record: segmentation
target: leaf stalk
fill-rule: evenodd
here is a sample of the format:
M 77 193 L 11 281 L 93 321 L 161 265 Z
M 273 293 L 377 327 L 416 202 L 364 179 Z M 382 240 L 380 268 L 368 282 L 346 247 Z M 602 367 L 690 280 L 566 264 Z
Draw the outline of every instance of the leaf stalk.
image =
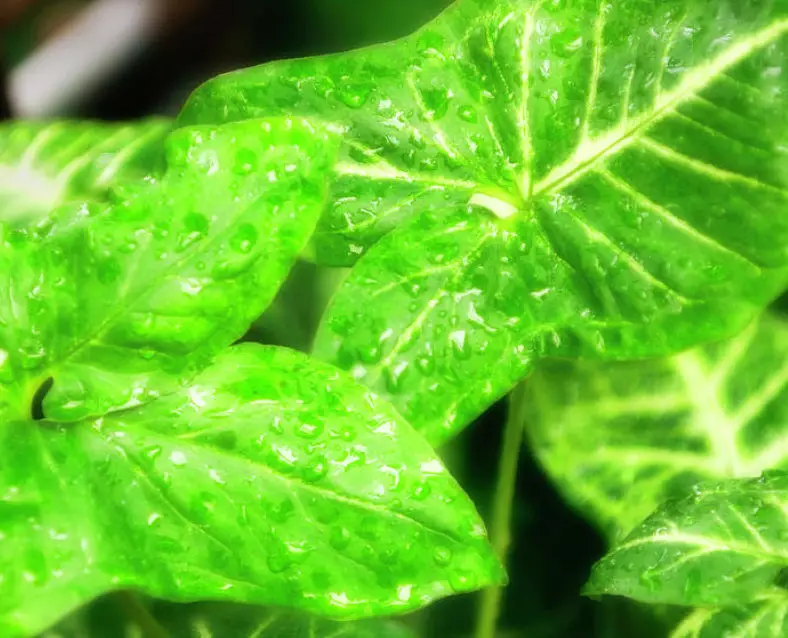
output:
M 525 382 L 521 382 L 510 392 L 507 418 L 504 431 L 499 463 L 498 475 L 489 530 L 491 543 L 500 560 L 505 564 L 511 543 L 511 522 L 516 483 L 518 463 L 524 435 L 523 410 L 525 398 Z M 474 638 L 494 638 L 503 594 L 503 587 L 493 587 L 482 591 Z

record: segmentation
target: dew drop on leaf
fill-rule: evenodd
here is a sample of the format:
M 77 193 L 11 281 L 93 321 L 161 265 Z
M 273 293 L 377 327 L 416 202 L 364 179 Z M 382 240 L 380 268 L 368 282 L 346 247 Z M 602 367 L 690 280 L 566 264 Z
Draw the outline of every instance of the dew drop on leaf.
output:
M 230 248 L 237 253 L 246 254 L 250 253 L 256 244 L 258 237 L 257 231 L 253 225 L 246 223 L 240 225 L 230 240 Z
M 435 563 L 440 566 L 447 566 L 451 561 L 452 557 L 452 553 L 449 548 L 440 546 L 436 548 L 433 553 L 433 558 Z

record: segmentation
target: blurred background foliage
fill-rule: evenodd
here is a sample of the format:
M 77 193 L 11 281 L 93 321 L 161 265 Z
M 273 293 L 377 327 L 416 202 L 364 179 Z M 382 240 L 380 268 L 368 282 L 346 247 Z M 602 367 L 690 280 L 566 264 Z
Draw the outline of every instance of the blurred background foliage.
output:
M 174 116 L 190 92 L 201 82 L 224 71 L 277 59 L 348 50 L 406 35 L 447 7 L 451 0 L 172 0 L 155 0 L 159 12 L 155 29 L 136 52 L 72 104 L 52 109 L 52 115 L 113 120 L 131 119 L 154 114 Z M 645 638 L 665 636 L 681 610 L 654 611 L 623 600 L 592 601 L 579 595 L 592 563 L 603 554 L 604 544 L 598 533 L 564 504 L 526 449 L 519 471 L 509 580 L 501 623 L 501 638 Z M 8 102 L 11 74 L 94 4 L 101 0 L 0 0 L 0 55 L 4 86 L 0 115 L 13 114 Z M 297 266 L 276 301 L 244 338 L 308 350 L 319 317 L 344 272 L 323 270 L 305 262 Z M 442 452 L 451 468 L 484 515 L 490 510 L 505 408 L 497 404 Z M 457 638 L 471 635 L 476 605 L 474 596 L 462 596 L 442 601 L 406 620 L 422 637 Z M 122 636 L 117 624 L 120 611 L 105 600 L 65 624 L 58 636 L 79 638 L 87 625 L 102 628 L 90 635 Z M 153 610 L 168 625 L 186 614 L 182 606 L 151 602 Z M 230 629 L 216 636 L 234 638 Z

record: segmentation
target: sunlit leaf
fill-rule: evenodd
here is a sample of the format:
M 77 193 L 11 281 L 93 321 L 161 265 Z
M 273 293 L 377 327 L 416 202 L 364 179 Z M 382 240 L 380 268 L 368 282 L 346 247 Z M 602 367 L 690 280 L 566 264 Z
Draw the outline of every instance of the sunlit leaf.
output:
M 443 596 L 501 582 L 504 573 L 485 537 L 483 525 L 472 504 L 425 441 L 393 409 L 340 371 L 291 351 L 249 344 L 229 349 L 187 387 L 142 406 L 67 425 L 47 421 L 3 423 L 0 434 L 0 634 L 9 638 L 39 632 L 78 606 L 107 591 L 125 588 L 176 601 L 223 600 L 285 607 L 335 617 L 349 618 L 405 612 Z
M 343 134 L 344 145 L 315 241 L 318 260 L 348 265 L 369 249 L 335 299 L 317 342 L 317 353 L 345 368 L 386 397 L 436 444 L 457 432 L 527 373 L 539 357 L 628 358 L 663 355 L 736 332 L 783 287 L 788 259 L 787 118 L 788 7 L 782 1 L 670 0 L 662 2 L 579 0 L 462 0 L 411 37 L 378 47 L 320 58 L 281 62 L 218 77 L 199 89 L 188 102 L 180 123 L 227 121 L 280 113 L 315 116 Z
M 143 402 L 168 390 L 206 364 L 211 356 L 240 337 L 273 297 L 313 229 L 324 198 L 324 176 L 333 147 L 327 135 L 301 119 L 286 119 L 177 130 L 167 141 L 168 171 L 161 177 L 123 186 L 109 204 L 72 204 L 54 211 L 43 225 L 20 229 L 0 224 L 0 297 L 8 301 L 0 306 L 0 410 L 5 410 L 4 420 L 29 418 L 33 393 L 47 378 L 54 378 L 54 386 L 44 402 L 44 414 L 56 420 L 72 420 Z

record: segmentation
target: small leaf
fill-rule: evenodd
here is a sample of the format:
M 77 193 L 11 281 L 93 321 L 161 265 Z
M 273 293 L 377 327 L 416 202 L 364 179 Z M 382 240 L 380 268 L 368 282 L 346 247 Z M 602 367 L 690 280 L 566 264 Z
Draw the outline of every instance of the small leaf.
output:
M 75 204 L 53 211 L 46 223 L 27 230 L 0 225 L 0 295 L 11 302 L 0 306 L 0 409 L 4 403 L 11 412 L 7 419 L 28 419 L 32 394 L 49 377 L 55 384 L 44 400 L 44 415 L 57 420 L 74 420 L 118 408 L 136 405 L 172 388 L 206 364 L 211 356 L 240 337 L 273 297 L 314 228 L 324 197 L 324 172 L 334 150 L 332 139 L 303 120 L 287 119 L 177 130 L 166 141 L 168 170 L 162 177 L 118 187 L 112 204 Z
M 17 636 L 42 630 L 76 607 L 105 592 L 125 587 L 175 601 L 210 599 L 286 607 L 330 617 L 351 618 L 405 612 L 444 596 L 502 582 L 503 571 L 486 539 L 483 525 L 472 504 L 425 441 L 393 409 L 340 372 L 292 351 L 248 344 L 229 349 L 187 387 L 142 406 L 74 424 L 12 422 L 0 429 L 0 533 L 4 571 L 0 586 L 0 636 Z
M 784 151 L 788 129 L 788 8 L 783 3 L 731 0 L 607 1 L 462 0 L 412 36 L 396 42 L 340 55 L 277 63 L 222 76 L 197 89 L 179 122 L 220 122 L 283 112 L 318 117 L 343 133 L 343 147 L 333 175 L 332 193 L 315 237 L 317 259 L 330 264 L 350 264 L 369 251 L 336 298 L 318 342 L 318 352 L 362 378 L 436 444 L 455 434 L 544 356 L 619 359 L 661 356 L 735 333 L 784 288 L 788 263 L 788 157 Z M 364 327 L 345 345 L 350 322 Z M 375 304 L 359 301 L 361 294 L 375 292 Z
M 533 451 L 567 499 L 603 528 L 610 541 L 617 541 L 663 502 L 702 480 L 758 476 L 765 470 L 788 467 L 788 325 L 785 320 L 767 314 L 734 339 L 699 348 L 674 357 L 637 363 L 551 362 L 542 363 L 526 384 L 525 425 Z
M 152 119 L 130 124 L 112 124 L 93 122 L 11 122 L 0 125 L 0 220 L 17 224 L 36 222 L 47 215 L 52 209 L 69 201 L 104 198 L 111 186 L 125 180 L 161 173 L 163 166 L 163 141 L 172 124 L 165 119 Z
M 751 604 L 723 609 L 699 609 L 693 612 L 671 633 L 670 638 L 733 638 L 740 636 L 750 638 L 773 638 L 788 635 L 788 594 L 778 592 Z
M 594 566 L 585 591 L 590 595 L 610 594 L 630 597 L 642 602 L 723 607 L 745 604 L 784 587 L 782 581 L 788 562 L 788 473 L 773 472 L 756 479 L 737 479 L 699 484 L 685 497 L 668 501 L 617 545 Z

